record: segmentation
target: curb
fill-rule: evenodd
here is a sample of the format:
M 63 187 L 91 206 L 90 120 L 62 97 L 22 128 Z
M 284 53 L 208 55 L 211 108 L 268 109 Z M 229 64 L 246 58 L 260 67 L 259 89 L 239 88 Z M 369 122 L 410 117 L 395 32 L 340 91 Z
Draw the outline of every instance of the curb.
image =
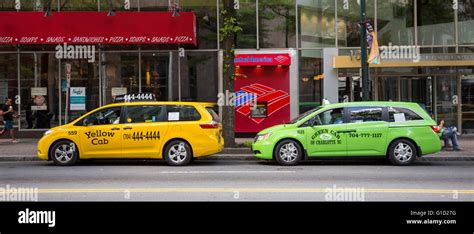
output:
M 217 154 L 207 157 L 202 158 L 199 160 L 234 160 L 255 161 L 261 160 L 255 157 L 250 154 Z M 427 156 L 416 159 L 419 161 L 474 161 L 474 156 Z M 16 161 L 44 161 L 33 155 L 28 155 L 24 156 L 16 155 L 10 156 L 0 156 L 0 162 L 5 161 L 9 162 Z M 338 159 L 335 161 L 340 161 L 345 159 Z M 331 161 L 330 159 L 324 161 Z M 314 161 L 318 161 L 316 158 Z

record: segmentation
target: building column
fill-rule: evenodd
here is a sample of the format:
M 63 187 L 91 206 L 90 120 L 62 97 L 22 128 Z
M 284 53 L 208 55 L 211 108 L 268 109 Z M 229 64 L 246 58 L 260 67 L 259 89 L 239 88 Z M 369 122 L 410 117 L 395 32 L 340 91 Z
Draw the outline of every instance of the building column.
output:
M 323 83 L 323 98 L 327 100 L 331 103 L 339 103 L 338 76 L 338 70 L 333 67 L 333 58 L 338 55 L 338 48 L 323 48 L 323 72 L 324 76 Z

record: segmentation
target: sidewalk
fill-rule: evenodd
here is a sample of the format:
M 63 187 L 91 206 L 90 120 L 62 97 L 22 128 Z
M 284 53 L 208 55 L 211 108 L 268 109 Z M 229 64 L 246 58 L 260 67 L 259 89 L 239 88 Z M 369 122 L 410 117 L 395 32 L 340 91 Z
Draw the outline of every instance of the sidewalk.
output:
M 20 143 L 11 143 L 9 139 L 0 139 L 0 161 L 30 161 L 39 160 L 36 156 L 37 145 L 38 139 L 19 139 Z M 451 150 L 441 151 L 440 153 L 432 155 L 424 156 L 421 160 L 434 161 L 474 161 L 474 136 L 463 136 L 460 140 L 462 151 L 455 152 Z M 209 158 L 212 159 L 253 160 L 257 158 L 252 156 L 252 151 L 248 148 L 227 148 L 222 152 Z M 236 143 L 242 143 L 252 139 L 236 139 Z

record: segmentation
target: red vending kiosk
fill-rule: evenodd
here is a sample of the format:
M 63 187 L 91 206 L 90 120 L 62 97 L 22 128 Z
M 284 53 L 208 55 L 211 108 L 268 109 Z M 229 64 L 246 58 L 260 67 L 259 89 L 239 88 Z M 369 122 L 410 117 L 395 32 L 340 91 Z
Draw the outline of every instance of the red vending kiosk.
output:
M 292 61 L 292 53 L 266 53 L 262 51 L 255 51 L 252 53 L 246 52 L 236 53 L 234 62 L 235 66 L 235 133 L 256 133 L 268 127 L 288 122 L 291 118 L 290 78 Z

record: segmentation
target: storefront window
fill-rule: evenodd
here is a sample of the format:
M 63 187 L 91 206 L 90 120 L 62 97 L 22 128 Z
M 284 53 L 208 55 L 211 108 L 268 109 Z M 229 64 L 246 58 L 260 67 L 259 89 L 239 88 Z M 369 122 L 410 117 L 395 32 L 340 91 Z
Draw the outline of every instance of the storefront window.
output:
M 377 81 L 378 83 L 378 88 L 377 86 L 378 92 L 378 101 L 397 101 L 399 100 L 398 89 L 398 77 L 379 77 Z
M 417 0 L 417 14 L 418 36 L 418 45 L 451 45 L 455 44 L 454 35 L 455 28 L 454 19 L 454 13 L 452 1 L 440 0 L 432 0 L 428 1 L 422 0 Z
M 171 85 L 169 65 L 170 61 L 169 53 L 147 52 L 142 52 L 141 60 L 142 64 L 141 65 L 142 73 L 141 83 L 138 80 L 138 76 L 130 80 L 129 87 L 133 87 L 131 91 L 136 91 L 139 86 L 141 84 L 141 92 L 154 93 L 158 100 L 163 101 L 171 100 L 172 90 Z M 177 66 L 177 62 L 172 64 Z M 129 69 L 133 69 L 130 66 Z
M 260 48 L 294 48 L 296 45 L 295 31 L 296 27 L 295 20 L 295 0 L 259 0 L 259 30 Z
M 300 52 L 301 56 L 300 58 L 299 97 L 299 112 L 300 114 L 321 105 L 322 96 L 323 68 L 322 50 L 304 50 Z
M 470 0 L 459 0 L 458 16 L 459 24 L 458 22 L 459 34 L 459 44 L 474 44 L 474 29 L 473 31 L 474 23 L 474 1 Z
M 335 47 L 336 38 L 335 1 L 333 0 L 298 0 L 300 27 L 299 31 L 300 47 L 303 48 L 326 47 Z
M 474 66 L 469 68 L 459 69 L 459 73 L 464 74 L 461 77 L 461 101 L 462 123 L 462 130 L 464 134 L 470 134 L 474 133 L 474 120 L 472 117 L 474 113 Z
M 357 25 L 360 21 L 360 6 L 357 1 L 351 0 L 337 0 L 337 14 L 338 12 L 337 24 L 338 46 L 341 47 L 360 47 L 360 27 Z M 367 19 L 373 24 L 374 20 L 374 0 L 366 0 L 367 15 Z
M 205 102 L 216 102 L 217 100 L 218 87 L 217 52 L 189 52 L 187 55 L 187 61 L 183 63 L 182 72 L 184 68 L 184 73 L 181 74 L 181 90 L 182 100 Z
M 59 125 L 58 109 L 59 111 L 58 94 L 58 76 L 57 71 L 58 63 L 54 53 L 29 53 L 25 54 L 20 54 L 20 66 L 21 122 L 21 129 L 47 129 Z
M 105 75 L 105 103 L 111 103 L 114 97 L 119 95 L 131 93 L 138 93 L 139 91 L 138 81 L 139 73 L 138 71 L 139 67 L 138 55 L 138 51 L 136 52 L 119 53 L 117 52 L 104 53 L 103 58 L 106 59 L 102 61 L 104 65 L 102 65 L 102 74 Z
M 173 62 L 173 84 L 172 82 L 173 91 L 172 100 L 176 100 L 189 101 L 212 102 L 216 102 L 217 98 L 217 87 L 218 82 L 217 69 L 217 52 L 188 52 L 185 58 L 180 58 L 180 83 L 178 83 L 177 62 Z
M 436 76 L 436 84 L 437 98 L 436 102 L 437 114 L 437 120 L 445 120 L 445 126 L 458 126 L 458 118 L 457 120 L 458 112 L 458 108 L 457 101 L 458 97 L 457 90 L 457 80 L 455 76 L 444 75 L 446 76 Z
M 362 101 L 363 95 L 363 84 L 361 76 L 360 69 L 356 69 L 352 68 L 353 69 L 339 69 L 339 98 L 340 102 L 347 102 Z M 370 69 L 369 76 L 369 100 L 374 100 L 375 93 L 374 92 L 374 79 L 375 73 L 374 69 Z
M 415 44 L 414 33 L 414 27 L 413 0 L 399 0 L 395 1 L 377 1 L 377 23 L 379 44 L 388 46 L 390 43 L 394 45 L 411 45 Z

